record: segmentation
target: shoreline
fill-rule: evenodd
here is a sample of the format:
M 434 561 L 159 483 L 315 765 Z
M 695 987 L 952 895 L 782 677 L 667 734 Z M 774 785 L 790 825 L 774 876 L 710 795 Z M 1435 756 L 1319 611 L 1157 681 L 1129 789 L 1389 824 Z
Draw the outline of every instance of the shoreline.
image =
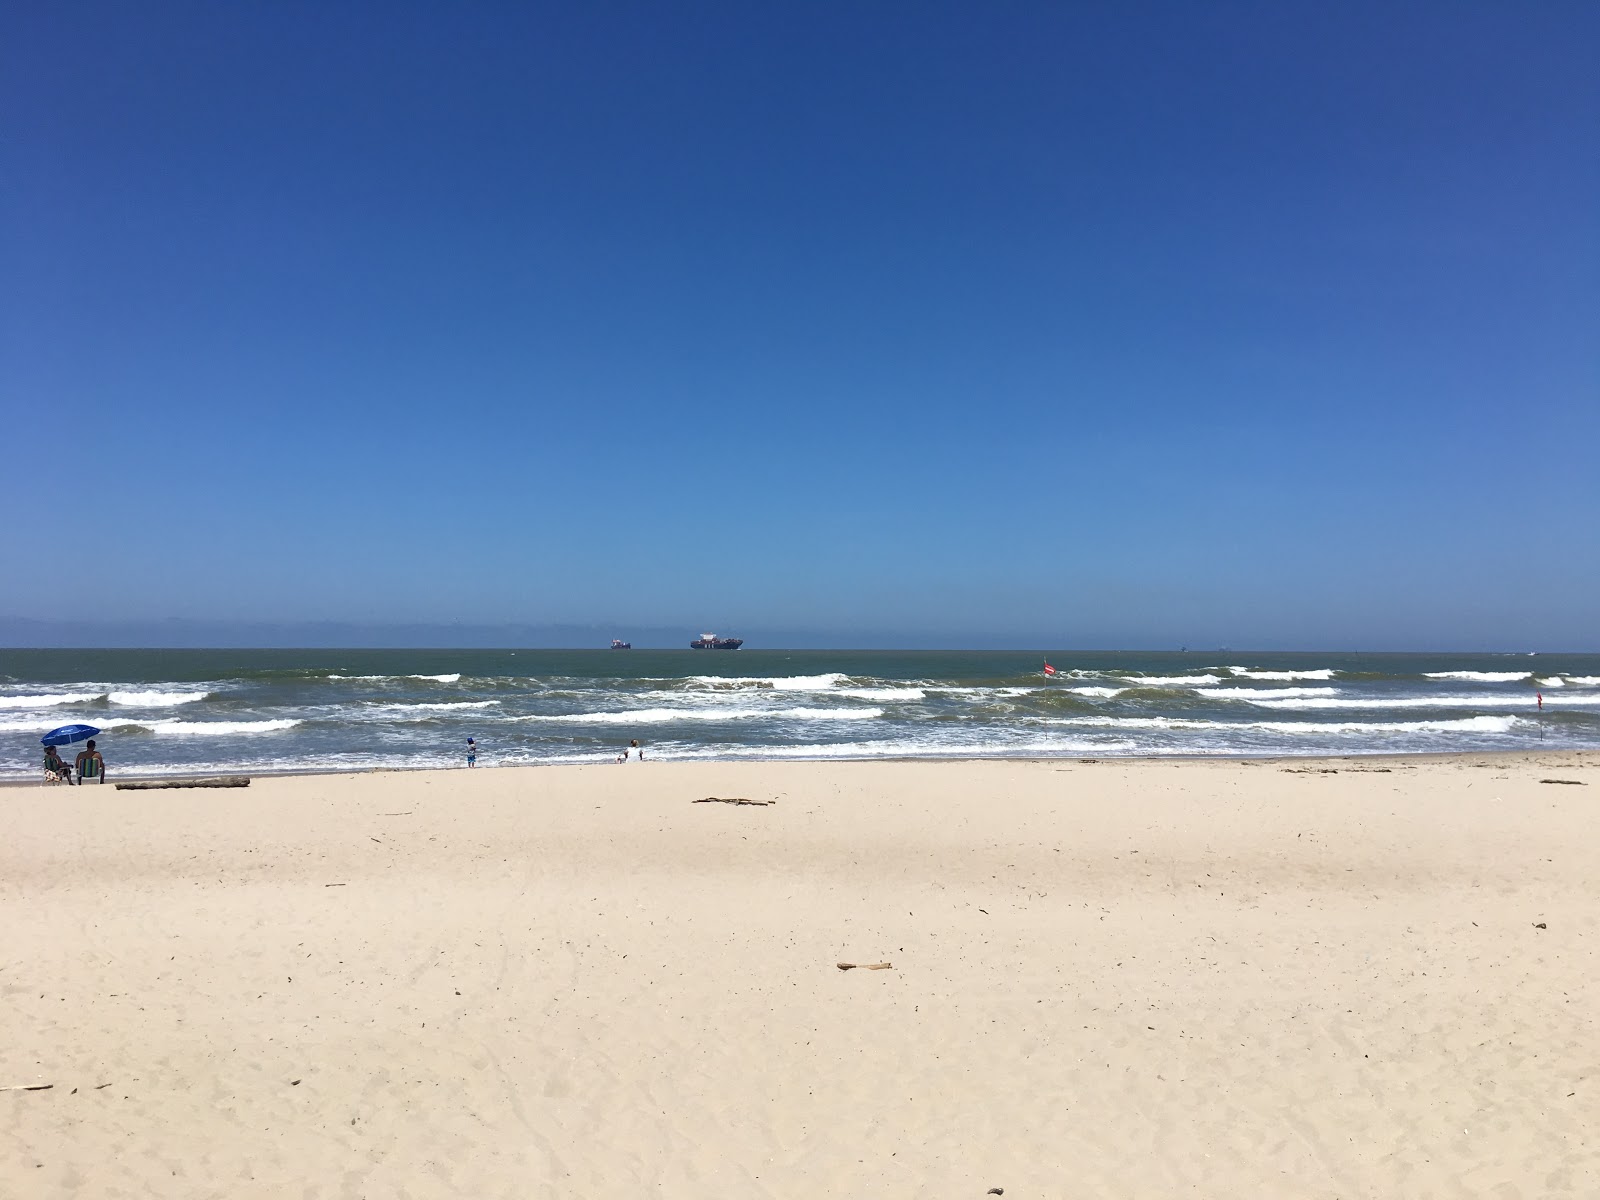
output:
M 818 757 L 748 757 L 645 760 L 644 766 L 666 766 L 802 764 L 969 764 L 998 763 L 1106 765 L 1143 763 L 1296 764 L 1396 762 L 1418 765 L 1480 759 L 1509 764 L 1557 755 L 1600 764 L 1600 749 L 1570 748 L 1529 749 L 1351 753 L 1339 755 L 1314 754 L 1298 755 L 1189 754 L 1153 755 L 990 756 Z M 255 771 L 245 767 L 220 767 L 202 772 L 110 774 L 106 785 L 116 783 L 207 778 L 226 774 L 247 775 L 252 779 L 336 777 L 378 775 L 407 776 L 431 772 L 446 773 L 469 770 L 464 765 L 452 766 L 401 766 L 301 769 Z M 482 765 L 471 769 L 481 771 L 510 771 L 587 768 L 614 765 L 639 766 L 598 760 L 580 762 L 560 761 Z M 34 778 L 0 778 L 0 788 L 61 787 Z

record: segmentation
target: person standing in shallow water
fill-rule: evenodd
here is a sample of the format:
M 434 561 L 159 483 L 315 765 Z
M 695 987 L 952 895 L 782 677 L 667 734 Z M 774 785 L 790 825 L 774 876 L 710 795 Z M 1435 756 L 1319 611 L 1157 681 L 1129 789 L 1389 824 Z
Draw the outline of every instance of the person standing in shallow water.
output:
M 472 737 L 467 738 L 466 753 L 466 764 L 468 768 L 475 768 L 477 752 L 477 746 L 474 739 Z

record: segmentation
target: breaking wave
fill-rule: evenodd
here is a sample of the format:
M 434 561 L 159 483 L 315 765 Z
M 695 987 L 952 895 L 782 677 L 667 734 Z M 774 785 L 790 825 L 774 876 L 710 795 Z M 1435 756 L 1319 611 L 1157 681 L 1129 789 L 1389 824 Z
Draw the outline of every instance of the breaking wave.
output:
M 205 700 L 210 693 L 201 691 L 173 692 L 154 690 L 145 691 L 111 691 L 107 697 L 111 703 L 130 706 L 156 707 L 181 705 Z
M 497 700 L 477 701 L 397 703 L 379 706 L 371 710 L 376 712 L 393 711 L 404 713 L 436 711 L 440 712 L 458 710 L 479 710 L 499 706 L 501 702 Z
M 1200 718 L 1162 717 L 1093 717 L 1047 718 L 1046 723 L 1148 729 L 1196 729 L 1225 731 L 1256 730 L 1290 734 L 1318 734 L 1450 732 L 1504 733 L 1513 730 L 1518 717 L 1482 716 L 1469 718 L 1426 721 L 1321 723 L 1298 721 L 1281 721 L 1222 722 Z
M 684 708 L 662 708 L 555 715 L 538 714 L 515 718 L 522 721 L 587 724 L 662 724 L 681 721 L 784 720 L 867 720 L 881 718 L 884 710 L 877 708 L 797 708 L 784 709 Z
M 1336 696 L 1339 689 L 1332 687 L 1243 688 L 1208 688 L 1204 694 L 1206 698 L 1241 699 L 1257 702 L 1295 698 L 1321 696 Z
M 1256 699 L 1249 701 L 1262 707 L 1286 709 L 1387 709 L 1467 708 L 1494 709 L 1513 707 L 1531 711 L 1536 711 L 1537 700 L 1533 694 L 1513 696 L 1486 693 L 1478 696 L 1460 696 L 1369 698 L 1314 698 Z M 1600 695 L 1564 695 L 1546 700 L 1546 708 L 1565 708 L 1575 706 L 1600 706 Z
M 1332 669 L 1321 669 L 1306 671 L 1281 671 L 1259 670 L 1243 667 L 1227 667 L 1233 677 L 1253 680 L 1286 682 L 1299 681 L 1324 681 L 1332 679 L 1336 672 Z
M 89 702 L 99 700 L 105 693 L 64 692 L 30 695 L 18 695 L 0 696 L 0 708 L 37 708 Z
M 250 735 L 280 732 L 299 726 L 302 722 L 296 718 L 252 721 L 189 721 L 173 720 L 143 723 L 153 733 L 163 736 L 205 736 Z

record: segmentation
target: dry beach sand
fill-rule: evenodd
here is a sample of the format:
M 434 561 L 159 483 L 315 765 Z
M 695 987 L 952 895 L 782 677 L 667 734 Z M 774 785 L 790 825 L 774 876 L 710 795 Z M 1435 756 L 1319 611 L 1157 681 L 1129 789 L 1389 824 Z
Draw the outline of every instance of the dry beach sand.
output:
M 1600 754 L 1299 762 L 1062 762 L 653 764 L 265 778 L 240 791 L 0 790 L 0 1086 L 54 1085 L 0 1093 L 0 1194 L 9 1197 L 985 1197 L 1383 1197 L 1596 1197 L 1600 1188 Z M 692 803 L 707 796 L 777 800 L 770 806 Z M 839 971 L 839 961 L 893 968 Z

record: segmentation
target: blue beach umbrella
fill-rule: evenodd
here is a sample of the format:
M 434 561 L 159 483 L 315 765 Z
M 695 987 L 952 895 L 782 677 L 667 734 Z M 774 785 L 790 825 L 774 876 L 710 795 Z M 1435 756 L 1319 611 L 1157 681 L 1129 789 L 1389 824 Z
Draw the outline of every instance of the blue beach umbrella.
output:
M 42 746 L 63 746 L 98 735 L 101 731 L 96 727 L 80 724 L 74 724 L 57 728 L 46 734 L 41 740 Z

